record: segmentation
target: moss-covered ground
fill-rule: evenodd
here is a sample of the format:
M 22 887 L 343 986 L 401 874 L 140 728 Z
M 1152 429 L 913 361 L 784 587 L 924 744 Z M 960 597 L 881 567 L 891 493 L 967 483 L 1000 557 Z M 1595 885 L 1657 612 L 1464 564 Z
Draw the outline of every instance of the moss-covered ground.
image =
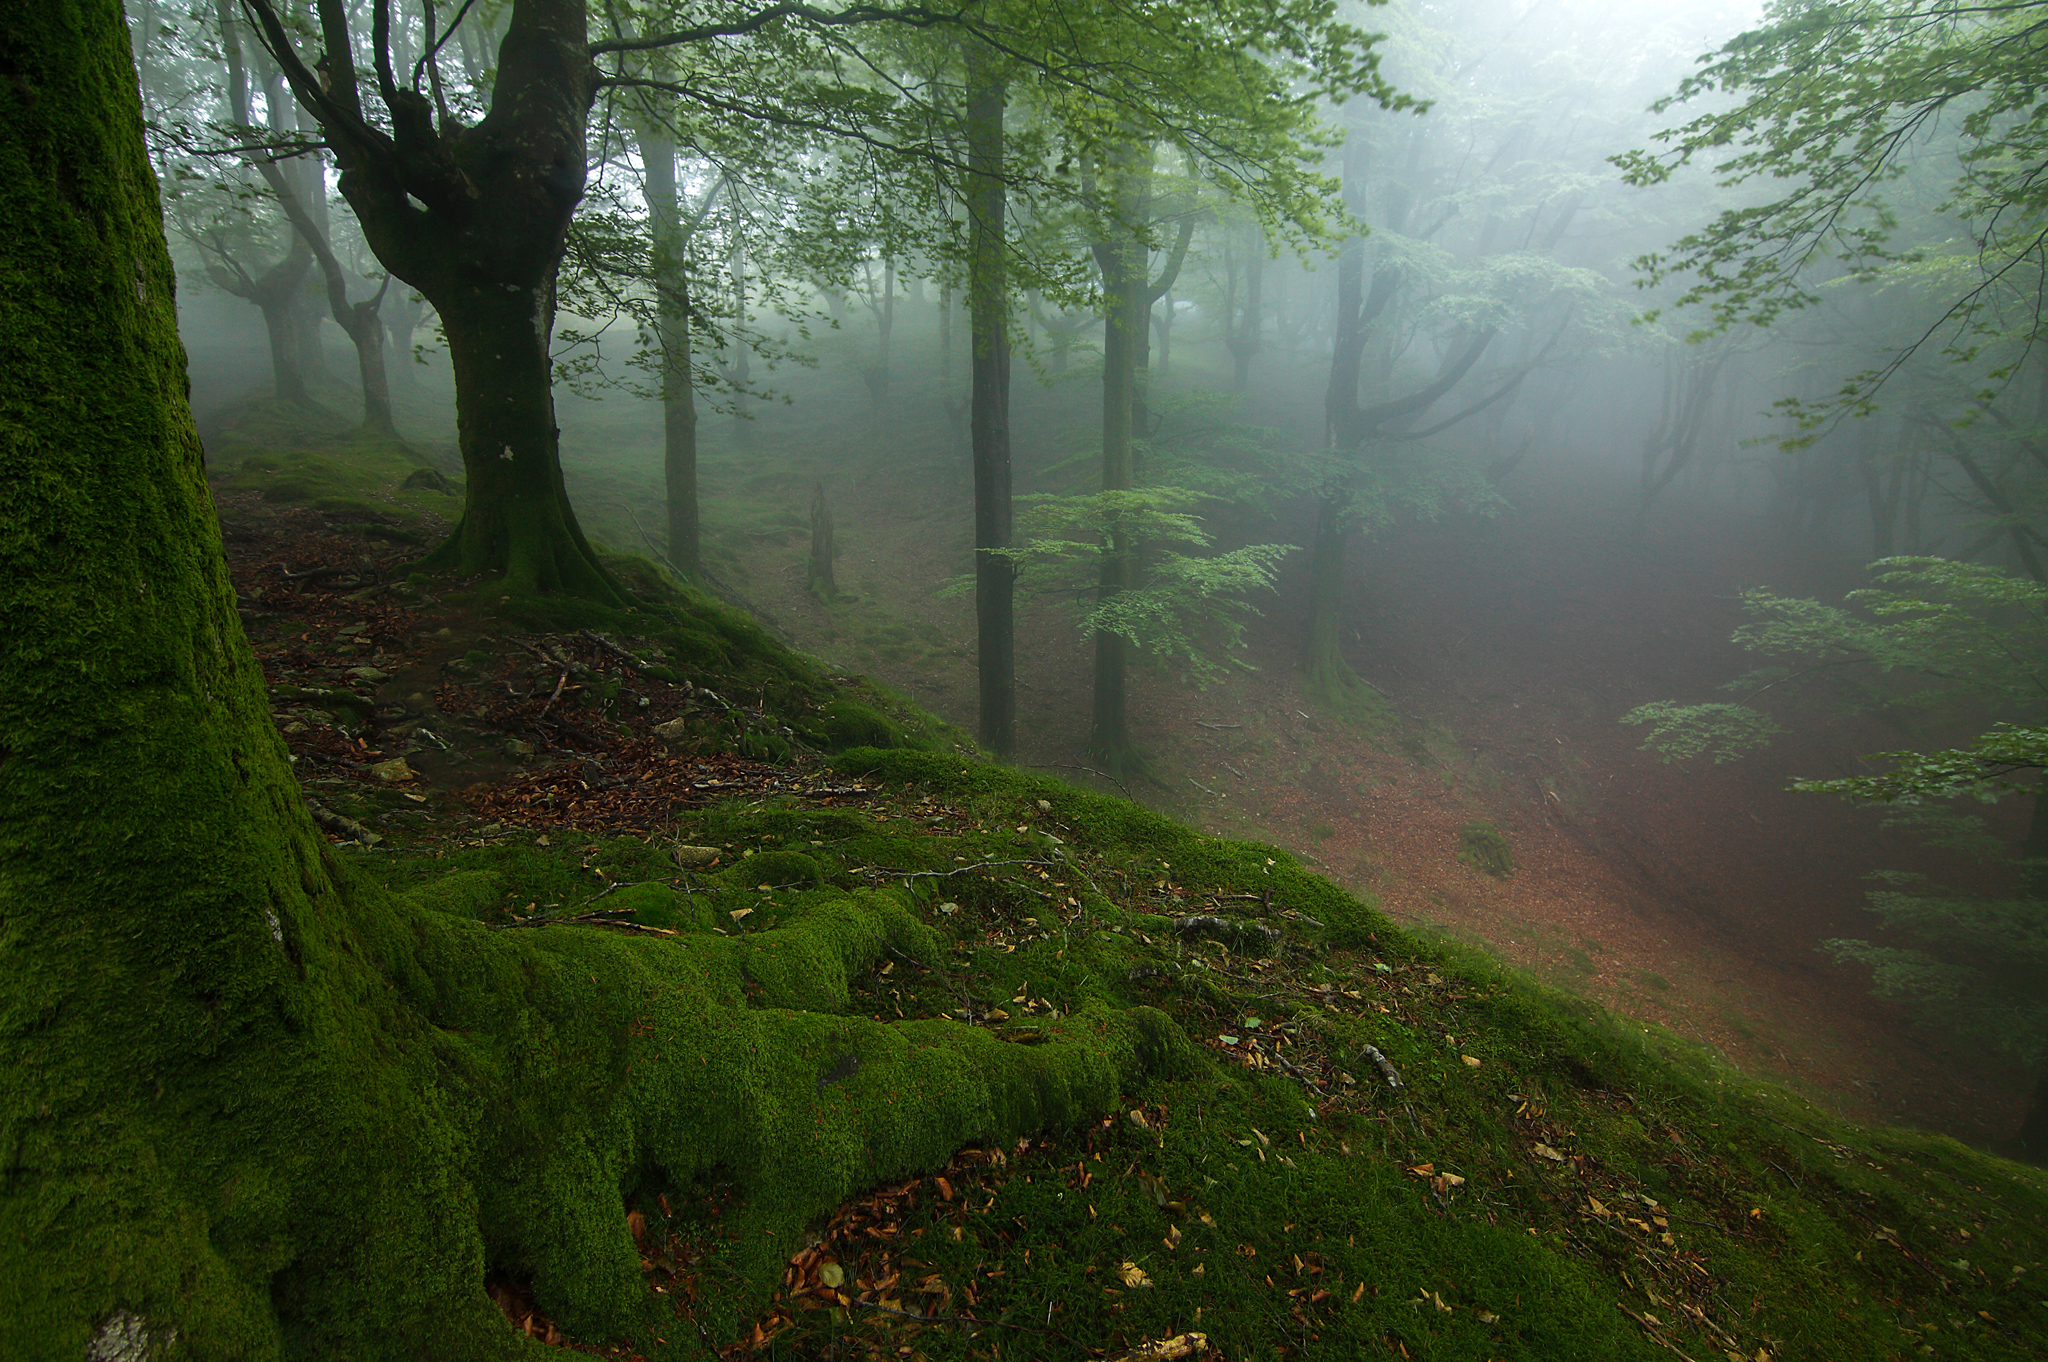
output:
M 1036 1045 L 1059 1028 L 1142 1004 L 1171 1018 L 1187 1042 L 1113 1113 L 1000 1146 L 975 1145 L 791 1230 L 713 1166 L 682 1186 L 647 1168 L 621 1179 L 616 1212 L 640 1250 L 644 1323 L 625 1337 L 574 1336 L 517 1262 L 493 1262 L 488 1286 L 512 1331 L 613 1357 L 1026 1357 L 1801 1358 L 2035 1357 L 2048 1347 L 2048 1178 L 1938 1137 L 1846 1125 L 1674 1038 L 1612 1017 L 1459 948 L 1414 937 L 1277 849 L 1209 838 L 1125 802 L 982 761 L 962 737 L 883 691 L 793 654 L 728 607 L 645 576 L 638 610 L 594 615 L 532 602 L 492 617 L 488 585 L 406 574 L 400 545 L 370 543 L 314 504 L 218 481 L 244 613 L 302 778 L 361 873 L 499 933 L 668 938 L 732 974 L 739 1006 L 982 1030 L 997 1047 Z M 285 578 L 270 566 L 288 541 L 295 573 L 348 560 L 355 577 Z M 858 950 L 817 950 L 859 911 L 875 940 Z

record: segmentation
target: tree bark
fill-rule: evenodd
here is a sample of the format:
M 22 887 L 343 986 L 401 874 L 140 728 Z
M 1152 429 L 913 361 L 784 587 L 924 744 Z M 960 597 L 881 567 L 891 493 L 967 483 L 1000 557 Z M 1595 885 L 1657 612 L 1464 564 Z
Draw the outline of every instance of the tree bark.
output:
M 1003 759 L 1015 752 L 1014 564 L 1002 553 L 1012 542 L 1012 488 L 1009 421 L 1010 352 L 1004 262 L 1005 241 L 1004 126 L 1006 88 L 989 55 L 977 45 L 968 51 L 967 143 L 971 176 L 968 209 L 970 218 L 971 442 L 975 486 L 976 598 L 978 668 L 978 735 L 981 742 Z M 942 294 L 942 321 L 950 306 L 950 294 Z
M 1054 1023 L 1041 1046 L 1004 1045 L 985 1029 L 932 1021 L 885 1026 L 844 1012 L 845 988 L 761 968 L 759 940 L 631 938 L 568 927 L 497 933 L 424 897 L 390 898 L 338 862 L 306 813 L 238 618 L 189 409 L 166 251 L 121 9 L 113 0 L 46 0 L 0 29 L 0 349 L 0 694 L 0 1226 L 0 1356 L 17 1359 L 304 1356 L 475 1360 L 537 1355 L 485 1295 L 487 1271 L 529 1278 L 539 1308 L 580 1339 L 608 1342 L 675 1315 L 648 1295 L 619 1196 L 635 1177 L 729 1180 L 740 1192 L 728 1309 L 764 1307 L 805 1227 L 858 1187 L 940 1165 L 958 1145 L 1092 1120 L 1174 1040 L 1158 1014 L 1095 1012 Z M 836 926 L 804 945 L 835 979 L 876 966 L 893 929 L 873 900 L 842 898 Z M 460 909 L 475 887 L 458 878 L 422 891 Z M 483 308 L 456 328 L 473 354 Z M 770 980 L 751 1002 L 741 979 Z

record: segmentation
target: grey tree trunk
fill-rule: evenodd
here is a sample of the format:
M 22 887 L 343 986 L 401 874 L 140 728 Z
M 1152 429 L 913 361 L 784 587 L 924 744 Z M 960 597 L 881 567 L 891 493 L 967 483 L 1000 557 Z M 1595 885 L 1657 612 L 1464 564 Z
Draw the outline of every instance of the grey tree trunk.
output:
M 1005 232 L 1004 139 L 1005 85 L 987 53 L 977 45 L 968 54 L 967 134 L 969 162 L 971 369 L 971 439 L 975 492 L 978 737 L 1004 759 L 1015 751 L 1014 564 L 1001 553 L 1012 545 L 1012 507 L 1009 417 L 1010 351 L 1003 253 Z M 941 294 L 946 349 L 950 351 L 950 294 Z

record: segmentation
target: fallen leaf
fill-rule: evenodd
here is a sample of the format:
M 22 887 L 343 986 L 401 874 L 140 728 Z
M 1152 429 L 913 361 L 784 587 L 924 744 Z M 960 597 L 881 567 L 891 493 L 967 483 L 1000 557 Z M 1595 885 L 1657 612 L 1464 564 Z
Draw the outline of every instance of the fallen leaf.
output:
M 1126 1261 L 1121 1265 L 1119 1276 L 1126 1286 L 1133 1288 L 1150 1287 L 1153 1283 L 1147 1274 L 1134 1262 Z
M 1365 1290 L 1365 1284 L 1362 1280 L 1357 1286 L 1350 1297 L 1350 1303 L 1357 1304 L 1360 1300 Z
M 753 913 L 754 909 L 750 908 L 743 908 L 729 911 L 729 917 L 736 922 Z
M 837 1262 L 827 1262 L 820 1265 L 818 1272 L 820 1282 L 827 1287 L 836 1289 L 843 1285 L 845 1280 L 845 1271 Z
M 1482 1066 L 1482 1061 L 1477 1057 L 1470 1055 L 1464 1055 L 1460 1057 L 1462 1062 L 1466 1067 L 1474 1068 L 1478 1068 Z
M 1555 1162 L 1565 1162 L 1565 1156 L 1550 1146 L 1541 1142 L 1536 1142 L 1533 1147 L 1533 1151 L 1538 1157 Z
M 1178 1227 L 1170 1225 L 1167 1233 L 1163 1240 L 1165 1247 L 1170 1251 L 1175 1250 L 1182 1236 Z
M 636 1243 L 644 1239 L 646 1220 L 644 1214 L 636 1210 L 628 1213 L 627 1222 L 630 1235 Z
M 954 1198 L 954 1191 L 950 1181 L 943 1176 L 938 1176 L 933 1180 L 943 1200 L 950 1201 Z

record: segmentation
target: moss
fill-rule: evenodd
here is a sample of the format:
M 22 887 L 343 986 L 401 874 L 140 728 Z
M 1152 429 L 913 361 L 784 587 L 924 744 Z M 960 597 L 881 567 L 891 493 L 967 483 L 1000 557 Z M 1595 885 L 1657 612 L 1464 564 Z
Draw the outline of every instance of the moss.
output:
M 1512 874 L 1514 867 L 1512 851 L 1505 838 L 1494 825 L 1486 822 L 1472 822 L 1460 827 L 1460 848 L 1457 854 L 1459 860 L 1474 869 L 1498 878 L 1504 878 Z
M 819 724 L 825 749 L 834 752 L 856 747 L 888 749 L 901 745 L 902 731 L 874 708 L 854 701 L 838 700 L 827 703 L 819 712 Z

